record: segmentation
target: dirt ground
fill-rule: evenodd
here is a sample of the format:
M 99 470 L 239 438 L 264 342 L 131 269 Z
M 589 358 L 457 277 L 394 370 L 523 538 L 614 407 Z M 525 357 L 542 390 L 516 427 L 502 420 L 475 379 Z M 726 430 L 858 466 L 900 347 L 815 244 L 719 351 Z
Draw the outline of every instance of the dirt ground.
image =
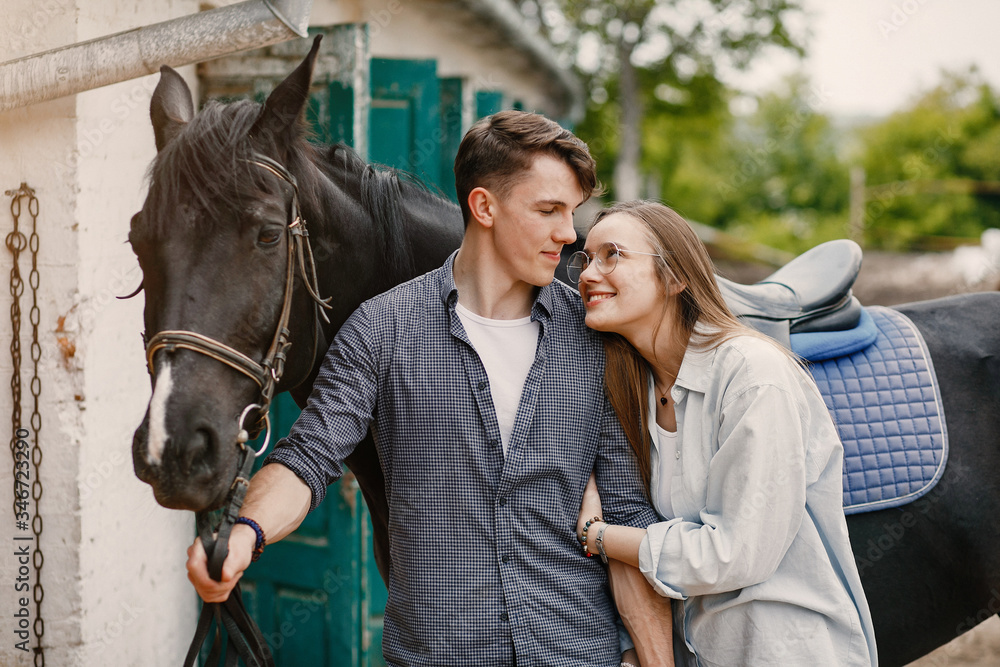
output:
M 1000 618 L 993 616 L 972 630 L 924 657 L 912 663 L 907 667 L 997 667 L 1000 663 Z
M 969 253 L 897 254 L 866 252 L 858 279 L 854 287 L 855 296 L 865 305 L 892 305 L 974 291 L 1000 290 L 1000 268 L 995 261 L 980 271 L 968 271 L 969 266 L 979 259 Z M 1000 618 L 993 616 L 972 630 L 926 656 L 912 663 L 907 667 L 1000 667 Z M 751 283 L 762 279 L 773 272 L 774 268 L 716 260 L 720 273 L 730 279 Z

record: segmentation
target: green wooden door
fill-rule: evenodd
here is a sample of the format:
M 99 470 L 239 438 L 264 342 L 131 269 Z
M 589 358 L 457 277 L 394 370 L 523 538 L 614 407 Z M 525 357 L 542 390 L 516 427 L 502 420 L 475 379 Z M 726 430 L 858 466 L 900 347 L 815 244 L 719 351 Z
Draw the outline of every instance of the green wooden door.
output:
M 371 108 L 369 118 L 369 131 L 368 158 L 372 162 L 402 169 L 415 175 L 429 185 L 441 188 L 441 96 L 435 60 L 407 60 L 372 58 L 370 64 Z
M 370 519 L 354 477 L 349 474 L 329 488 L 324 503 L 308 515 L 297 531 L 280 542 L 268 546 L 260 560 L 251 566 L 241 580 L 246 604 L 271 647 L 278 667 L 378 667 L 385 664 L 381 651 L 382 623 L 386 592 L 373 560 Z M 363 144 L 367 133 L 367 117 L 358 116 L 357 98 L 364 99 L 368 92 L 355 89 L 357 81 L 366 86 L 368 61 L 365 26 L 344 25 L 309 30 L 327 33 L 322 46 L 324 55 L 332 55 L 341 68 L 338 72 L 316 72 L 306 116 L 319 143 Z M 271 409 L 272 443 L 287 434 L 300 412 L 287 393 L 276 397 Z
M 354 479 L 349 475 L 331 487 L 323 504 L 308 516 L 297 531 L 280 542 L 268 546 L 263 557 L 248 570 L 242 581 L 246 604 L 271 646 L 278 666 L 378 667 L 385 664 L 381 653 L 382 625 L 387 593 L 373 558 L 370 518 Z M 370 161 L 410 172 L 454 199 L 453 161 L 462 135 L 462 80 L 437 78 L 435 60 L 366 59 L 340 51 L 336 54 L 351 75 L 316 77 L 306 115 L 319 142 L 342 142 L 355 147 Z M 299 412 L 288 395 L 280 395 L 272 405 L 273 440 L 286 435 Z M 322 30 L 330 35 L 324 40 L 323 50 L 345 44 L 367 43 L 352 32 L 357 26 L 338 26 Z M 369 94 L 372 103 L 366 114 L 356 102 Z M 500 104 L 498 92 L 489 98 L 490 104 Z M 355 86 L 367 83 L 369 91 L 355 90 Z
M 442 192 L 457 203 L 454 175 L 454 162 L 463 134 L 463 83 L 462 78 L 440 78 L 441 111 L 440 116 L 440 123 L 441 147 L 439 181 Z
M 316 665 L 337 666 L 381 664 L 380 647 L 374 647 L 380 658 L 372 661 L 370 646 L 366 646 L 362 599 L 363 579 L 364 523 L 368 518 L 353 478 L 346 477 L 330 487 L 326 500 L 314 511 L 309 513 L 298 529 L 282 541 L 268 545 L 262 558 L 249 568 L 243 579 L 244 600 L 270 646 L 278 666 Z M 300 411 L 288 395 L 278 396 L 272 406 L 271 417 L 275 439 L 286 434 Z

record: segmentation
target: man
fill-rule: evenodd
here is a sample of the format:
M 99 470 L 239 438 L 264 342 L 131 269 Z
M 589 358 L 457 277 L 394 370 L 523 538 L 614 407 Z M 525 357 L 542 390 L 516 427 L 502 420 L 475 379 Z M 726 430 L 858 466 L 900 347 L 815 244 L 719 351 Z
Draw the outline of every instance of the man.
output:
M 502 111 L 474 125 L 463 140 L 455 162 L 456 186 L 466 225 L 463 244 L 444 266 L 362 304 L 340 330 L 326 358 L 307 407 L 252 482 L 242 514 L 256 522 L 271 543 L 291 533 L 342 473 L 342 462 L 371 428 L 375 434 L 389 501 L 390 567 L 382 652 L 390 665 L 619 665 L 615 610 L 606 592 L 606 574 L 598 559 L 585 559 L 575 533 L 583 489 L 594 469 L 608 522 L 644 527 L 655 521 L 626 441 L 603 391 L 604 352 L 600 339 L 583 325 L 583 306 L 576 292 L 553 280 L 563 244 L 574 242 L 573 212 L 596 187 L 595 165 L 584 143 L 556 124 L 536 114 Z M 188 575 L 205 601 L 223 601 L 250 561 L 257 537 L 250 525 L 235 525 L 221 583 L 209 579 L 199 541 L 189 551 Z

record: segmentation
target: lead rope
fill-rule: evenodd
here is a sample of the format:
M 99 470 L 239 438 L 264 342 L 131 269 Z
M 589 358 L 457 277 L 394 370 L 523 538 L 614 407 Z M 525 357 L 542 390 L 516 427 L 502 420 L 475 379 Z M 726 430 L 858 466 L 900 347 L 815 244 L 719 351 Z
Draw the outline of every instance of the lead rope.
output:
M 248 667 L 275 667 L 274 659 L 262 634 L 243 604 L 241 588 L 237 583 L 224 603 L 203 603 L 196 631 L 184 663 L 184 667 L 193 667 L 205 642 L 214 626 L 211 649 L 204 665 L 218 665 L 222 649 L 221 632 L 224 627 L 227 635 L 225 666 L 235 666 L 241 657 Z M 238 516 L 248 488 L 255 452 L 245 444 L 248 436 L 241 423 L 240 443 L 241 447 L 239 470 L 230 489 L 219 526 L 213 531 L 209 512 L 196 513 L 197 529 L 206 551 L 210 576 L 217 581 L 221 580 L 223 565 L 228 554 L 228 541 L 231 530 Z M 256 455 L 260 455 L 266 447 L 266 443 Z
M 147 359 L 149 370 L 153 374 L 153 356 L 158 349 L 184 347 L 210 356 L 257 380 L 261 387 L 262 405 L 252 404 L 240 415 L 238 443 L 241 449 L 237 475 L 230 489 L 219 525 L 213 531 L 209 512 L 196 513 L 197 529 L 206 551 L 209 575 L 216 581 L 221 581 L 223 565 L 228 554 L 228 540 L 246 495 L 254 459 L 266 449 L 270 436 L 269 406 L 276 387 L 283 373 L 287 350 L 291 346 L 289 326 L 296 259 L 308 294 L 314 300 L 317 328 L 320 316 L 329 323 L 324 310 L 331 308 L 330 301 L 319 296 L 314 260 L 298 202 L 298 188 L 294 178 L 281 164 L 256 153 L 250 162 L 266 169 L 292 185 L 294 218 L 288 227 L 288 251 L 284 300 L 275 336 L 262 364 L 257 364 L 232 348 L 192 332 L 174 331 L 157 333 L 147 344 Z M 227 635 L 225 666 L 234 667 L 240 657 L 250 667 L 274 667 L 273 656 L 259 629 L 243 604 L 241 590 L 237 583 L 225 603 L 203 603 L 197 628 L 183 667 L 193 666 L 213 627 L 215 631 L 205 665 L 218 665 L 222 652 L 221 630 L 225 628 Z M 242 423 L 251 408 L 257 408 L 268 430 L 262 449 L 255 452 L 246 445 L 249 437 Z M 318 334 L 314 331 L 314 357 Z
M 31 560 L 35 575 L 32 590 L 32 598 L 35 604 L 35 616 L 32 629 L 36 642 L 33 659 L 35 667 L 44 667 L 45 659 L 43 642 L 44 622 L 41 612 L 44 590 L 41 581 L 41 571 L 44 564 L 44 556 L 40 546 L 43 522 L 39 507 L 43 489 L 39 474 L 42 458 L 38 435 L 41 428 L 40 403 L 41 384 L 39 370 L 41 351 L 38 334 L 40 315 L 38 304 L 39 277 L 37 256 L 39 248 L 37 225 L 39 205 L 33 189 L 23 182 L 18 189 L 5 191 L 6 195 L 12 197 L 10 208 L 13 219 L 13 229 L 6 237 L 6 245 L 13 257 L 10 279 L 12 339 L 10 347 L 12 359 L 11 389 L 13 402 L 11 451 L 13 459 L 13 504 L 16 529 L 26 531 L 29 525 L 27 518 L 31 516 L 30 526 L 34 537 L 16 536 L 15 541 L 34 541 Z M 34 401 L 29 423 L 32 431 L 22 428 L 21 346 L 20 342 L 21 316 L 20 299 L 25 289 L 19 266 L 20 254 L 26 247 L 31 252 L 31 268 L 28 282 L 31 289 L 32 303 L 29 313 L 32 334 L 30 352 L 34 372 L 28 386 Z M 27 210 L 32 219 L 31 235 L 27 239 L 19 227 L 23 197 L 28 199 Z M 28 483 L 35 510 L 33 517 L 28 511 Z M 33 442 L 30 451 L 30 466 L 27 440 L 30 436 Z

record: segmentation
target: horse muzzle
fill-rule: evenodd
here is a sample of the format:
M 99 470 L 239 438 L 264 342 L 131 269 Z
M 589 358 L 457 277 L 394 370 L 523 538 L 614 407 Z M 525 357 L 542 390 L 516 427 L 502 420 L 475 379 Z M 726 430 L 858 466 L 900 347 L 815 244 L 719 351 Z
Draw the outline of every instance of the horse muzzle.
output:
M 193 422 L 192 428 L 182 428 L 151 435 L 162 440 L 151 443 L 149 412 L 135 432 L 133 439 L 133 466 L 137 477 L 151 486 L 157 503 L 167 508 L 200 511 L 215 509 L 222 504 L 236 471 L 236 447 L 219 447 L 220 440 L 217 430 L 206 423 Z

